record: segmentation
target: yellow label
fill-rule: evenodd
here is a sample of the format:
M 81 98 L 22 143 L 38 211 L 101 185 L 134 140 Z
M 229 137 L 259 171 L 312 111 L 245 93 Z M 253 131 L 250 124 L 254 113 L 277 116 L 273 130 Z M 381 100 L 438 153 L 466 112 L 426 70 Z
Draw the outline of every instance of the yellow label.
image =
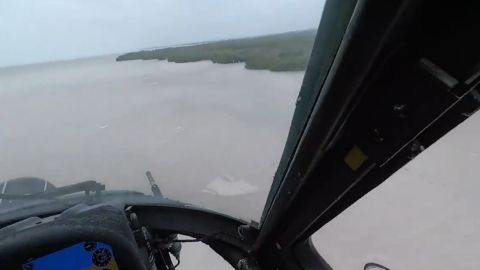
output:
M 356 171 L 368 158 L 361 150 L 361 149 L 356 146 L 355 145 L 352 149 L 351 148 L 345 157 L 344 156 L 344 161 L 352 170 Z

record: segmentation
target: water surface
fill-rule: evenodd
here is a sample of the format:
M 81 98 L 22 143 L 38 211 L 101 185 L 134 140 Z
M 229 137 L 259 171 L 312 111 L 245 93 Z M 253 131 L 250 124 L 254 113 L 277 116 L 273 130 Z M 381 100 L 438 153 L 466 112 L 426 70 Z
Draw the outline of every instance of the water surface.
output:
M 302 72 L 247 71 L 242 64 L 222 65 L 205 62 L 178 64 L 161 61 L 137 61 L 115 62 L 115 56 L 110 56 L 6 68 L 0 69 L 0 180 L 23 176 L 36 176 L 44 178 L 59 186 L 93 178 L 104 183 L 108 189 L 130 189 L 149 192 L 144 172 L 150 169 L 166 196 L 247 219 L 259 219 L 277 165 L 285 142 L 303 74 Z

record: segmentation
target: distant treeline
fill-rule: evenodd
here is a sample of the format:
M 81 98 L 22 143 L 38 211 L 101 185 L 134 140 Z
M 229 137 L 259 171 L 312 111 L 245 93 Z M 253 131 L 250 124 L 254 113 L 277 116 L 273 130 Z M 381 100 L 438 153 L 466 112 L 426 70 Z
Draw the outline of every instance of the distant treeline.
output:
M 215 63 L 219 63 L 223 64 L 244 62 L 247 69 L 279 71 L 301 71 L 306 69 L 307 64 L 314 41 L 316 30 L 307 30 L 305 31 L 291 32 L 265 36 L 209 42 L 193 45 L 141 51 L 128 53 L 117 57 L 116 61 L 139 60 L 151 60 L 155 59 L 178 63 L 185 63 L 206 60 L 210 60 Z

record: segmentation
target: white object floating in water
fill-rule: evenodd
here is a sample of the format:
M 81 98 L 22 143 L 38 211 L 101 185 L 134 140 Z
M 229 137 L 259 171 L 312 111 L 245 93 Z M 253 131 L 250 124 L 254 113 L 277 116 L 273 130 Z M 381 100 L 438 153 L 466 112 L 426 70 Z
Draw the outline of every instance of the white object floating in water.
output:
M 106 124 L 101 126 L 98 128 L 103 129 L 110 127 L 108 126 L 110 125 Z
M 184 129 L 185 128 L 181 126 L 177 126 L 175 129 L 175 132 L 178 133 L 182 132 Z
M 260 189 L 258 187 L 248 182 L 243 179 L 236 179 L 230 175 L 225 175 L 216 178 L 205 187 L 201 192 L 205 192 L 223 196 L 233 196 L 254 193 Z

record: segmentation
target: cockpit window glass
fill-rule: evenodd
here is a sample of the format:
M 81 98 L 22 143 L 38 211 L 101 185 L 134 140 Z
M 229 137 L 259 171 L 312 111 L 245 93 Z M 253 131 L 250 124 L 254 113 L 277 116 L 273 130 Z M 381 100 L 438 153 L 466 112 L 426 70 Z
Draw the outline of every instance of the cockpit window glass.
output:
M 333 269 L 362 269 L 366 263 L 378 263 L 390 269 L 479 269 L 478 251 L 480 247 L 480 230 L 478 230 L 480 215 L 477 209 L 479 198 L 477 192 L 480 187 L 478 179 L 478 163 L 480 152 L 478 137 L 480 133 L 480 114 L 476 113 L 419 155 L 412 161 L 319 230 L 312 237 L 315 247 Z
M 286 140 L 297 97 L 309 59 L 324 3 L 317 0 L 254 0 L 236 1 L 214 0 L 191 1 L 179 0 L 95 0 L 2 0 L 0 4 L 0 194 L 29 195 L 88 180 L 95 180 L 105 185 L 107 191 L 129 190 L 152 194 L 145 172 L 150 171 L 163 196 L 245 219 L 259 220 Z M 12 207 L 23 201 L 11 197 L 0 201 L 0 207 Z M 37 179 L 34 185 L 25 186 L 22 181 L 24 177 Z

